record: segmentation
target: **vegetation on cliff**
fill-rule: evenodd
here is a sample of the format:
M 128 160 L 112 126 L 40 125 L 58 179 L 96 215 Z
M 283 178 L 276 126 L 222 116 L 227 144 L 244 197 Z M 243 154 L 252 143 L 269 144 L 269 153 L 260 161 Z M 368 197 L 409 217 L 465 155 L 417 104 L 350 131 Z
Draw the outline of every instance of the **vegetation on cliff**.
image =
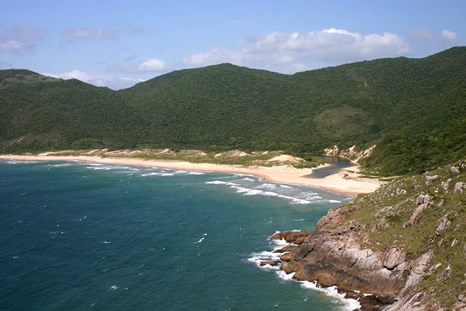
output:
M 418 175 L 403 177 L 379 188 L 376 192 L 359 196 L 335 210 L 331 211 L 319 221 L 314 232 L 308 232 L 297 241 L 295 232 L 277 234 L 271 238 L 284 238 L 300 245 L 281 257 L 286 262 L 282 266 L 283 271 L 296 273 L 294 277 L 303 280 L 317 280 L 321 285 L 328 286 L 336 285 L 349 293 L 350 297 L 359 297 L 364 310 L 377 310 L 383 304 L 393 304 L 387 310 L 464 310 L 466 306 L 466 264 L 465 260 L 466 254 L 466 161 L 464 160 Z M 358 293 L 358 291 L 375 295 L 374 299 Z
M 76 80 L 65 81 L 42 76 L 27 70 L 0 70 L 0 153 L 72 149 L 108 148 L 113 149 L 140 148 L 202 149 L 208 151 L 222 151 L 238 149 L 247 151 L 280 150 L 297 155 L 319 154 L 326 148 L 335 145 L 345 148 L 356 145 L 360 148 L 377 145 L 372 155 L 363 163 L 368 170 L 384 175 L 420 172 L 458 159 L 466 153 L 465 135 L 466 47 L 458 47 L 421 59 L 394 58 L 369 61 L 287 75 L 224 64 L 202 68 L 176 71 L 147 81 L 128 89 L 117 91 L 92 86 Z

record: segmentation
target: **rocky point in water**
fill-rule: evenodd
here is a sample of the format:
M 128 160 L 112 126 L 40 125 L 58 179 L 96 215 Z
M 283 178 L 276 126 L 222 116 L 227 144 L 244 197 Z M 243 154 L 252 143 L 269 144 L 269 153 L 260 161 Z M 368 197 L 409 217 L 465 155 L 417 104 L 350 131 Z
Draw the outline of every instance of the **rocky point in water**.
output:
M 461 161 L 452 167 L 440 168 L 433 172 L 428 172 L 422 175 L 402 178 L 382 187 L 373 194 L 359 196 L 353 201 L 329 212 L 319 220 L 314 231 L 296 232 L 279 232 L 271 236 L 271 240 L 285 240 L 290 244 L 280 250 L 281 269 L 287 273 L 294 273 L 293 278 L 298 280 L 317 281 L 321 287 L 336 286 L 350 298 L 359 298 L 362 310 L 461 310 L 466 310 L 466 267 L 464 259 L 466 253 L 464 204 L 466 200 L 464 193 L 466 161 Z

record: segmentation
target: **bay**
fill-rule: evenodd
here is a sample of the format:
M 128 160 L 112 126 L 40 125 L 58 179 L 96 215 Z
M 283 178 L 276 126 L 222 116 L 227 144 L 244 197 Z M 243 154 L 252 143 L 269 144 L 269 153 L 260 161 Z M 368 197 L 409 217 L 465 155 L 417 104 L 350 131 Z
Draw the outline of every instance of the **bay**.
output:
M 36 162 L 0 161 L 0 280 L 0 310 L 267 310 L 341 310 L 350 307 L 345 301 L 308 288 L 304 284 L 280 278 L 276 270 L 260 268 L 249 259 L 256 254 L 274 247 L 266 238 L 278 230 L 311 230 L 320 217 L 349 198 L 319 190 L 294 186 L 267 183 L 255 177 L 241 175 L 194 172 L 74 162 Z

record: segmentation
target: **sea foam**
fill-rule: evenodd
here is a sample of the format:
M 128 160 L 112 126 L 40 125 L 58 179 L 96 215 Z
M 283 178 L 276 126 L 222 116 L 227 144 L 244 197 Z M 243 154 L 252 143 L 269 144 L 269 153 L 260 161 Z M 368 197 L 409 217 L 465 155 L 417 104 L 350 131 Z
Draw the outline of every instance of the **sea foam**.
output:
M 280 256 L 284 254 L 283 252 L 276 252 L 285 246 L 295 244 L 286 242 L 283 238 L 280 240 L 271 240 L 269 244 L 275 245 L 272 251 L 265 251 L 252 253 L 248 259 L 248 261 L 256 264 L 260 268 L 266 270 L 274 270 L 277 276 L 278 277 L 283 280 L 288 281 L 298 282 L 302 288 L 310 289 L 316 291 L 321 292 L 342 302 L 343 302 L 345 310 L 353 310 L 361 308 L 359 300 L 346 298 L 344 293 L 339 293 L 337 287 L 334 286 L 330 287 L 322 287 L 317 284 L 317 282 L 305 281 L 301 281 L 293 279 L 295 272 L 287 273 L 280 269 L 280 265 L 273 266 L 269 265 L 259 265 L 263 260 L 280 261 Z

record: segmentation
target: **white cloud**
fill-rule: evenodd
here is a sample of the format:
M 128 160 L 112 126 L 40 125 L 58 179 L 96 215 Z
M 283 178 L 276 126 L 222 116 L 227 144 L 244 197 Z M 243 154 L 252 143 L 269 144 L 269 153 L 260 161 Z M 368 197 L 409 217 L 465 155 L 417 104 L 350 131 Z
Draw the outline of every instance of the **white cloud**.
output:
M 452 43 L 457 41 L 457 34 L 455 32 L 448 30 L 443 30 L 442 33 L 442 38 L 446 41 Z
M 395 33 L 372 34 L 362 34 L 342 29 L 331 28 L 313 32 L 296 32 L 292 33 L 272 32 L 263 36 L 244 41 L 241 48 L 237 50 L 230 50 L 219 47 L 213 48 L 201 53 L 190 56 L 184 59 L 184 64 L 192 66 L 202 66 L 226 62 L 255 67 L 265 68 L 285 72 L 295 72 L 297 68 L 313 67 L 317 64 L 332 65 L 341 64 L 347 62 L 403 55 L 410 51 L 409 44 L 401 37 Z
M 30 26 L 26 25 L 16 25 L 11 27 L 5 28 L 0 28 L 0 52 L 5 52 L 16 53 L 34 49 L 39 39 L 46 35 L 46 31 L 39 27 Z
M 110 66 L 109 69 L 111 71 L 124 73 L 128 74 L 149 73 L 159 73 L 166 72 L 172 69 L 172 66 L 168 64 L 164 61 L 158 58 L 150 58 L 138 64 L 115 64 Z
M 87 83 L 97 86 L 105 86 L 115 90 L 130 87 L 137 83 L 144 81 L 143 79 L 136 78 L 120 77 L 107 75 L 87 73 L 79 70 L 72 70 L 72 71 L 61 73 L 43 73 L 43 75 L 49 76 L 66 80 L 71 79 L 76 79 L 81 81 Z
M 163 60 L 156 58 L 152 58 L 145 61 L 137 66 L 137 70 L 140 72 L 157 72 L 164 71 L 168 69 L 168 64 L 163 61 Z
M 114 29 L 110 28 L 98 28 L 82 27 L 80 28 L 69 28 L 64 30 L 64 35 L 70 38 L 84 40 L 90 40 L 99 41 L 113 39 L 118 39 L 118 31 Z
M 25 48 L 25 44 L 16 40 L 2 40 L 4 41 L 0 41 L 0 52 L 15 52 L 23 50 Z

